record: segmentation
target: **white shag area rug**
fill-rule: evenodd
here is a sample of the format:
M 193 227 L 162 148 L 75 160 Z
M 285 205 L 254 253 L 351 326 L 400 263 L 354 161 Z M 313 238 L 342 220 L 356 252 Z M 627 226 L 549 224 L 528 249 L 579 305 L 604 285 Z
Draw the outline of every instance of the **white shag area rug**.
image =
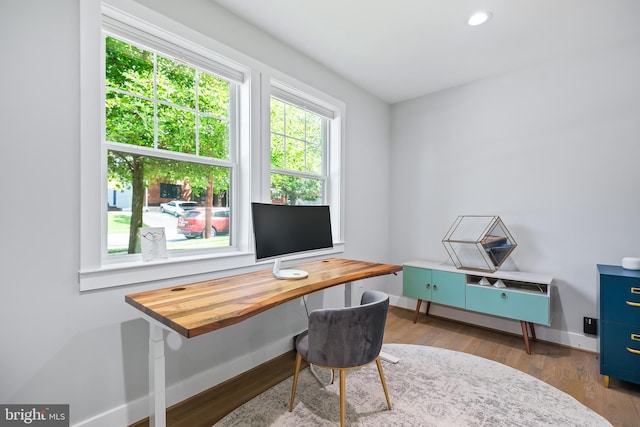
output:
M 567 394 L 529 375 L 500 363 L 460 352 L 425 346 L 397 344 L 384 344 L 383 351 L 399 358 L 397 365 L 383 361 L 383 369 L 392 404 L 392 410 L 388 410 L 375 363 L 360 369 L 348 371 L 346 378 L 346 424 L 353 426 L 492 426 L 612 426 L 608 421 Z M 292 381 L 291 377 L 251 400 L 221 420 L 216 426 L 334 426 L 339 424 L 339 378 L 332 384 L 324 386 L 307 369 L 300 372 L 293 412 L 288 411 Z M 319 376 L 329 382 L 329 371 L 316 368 Z

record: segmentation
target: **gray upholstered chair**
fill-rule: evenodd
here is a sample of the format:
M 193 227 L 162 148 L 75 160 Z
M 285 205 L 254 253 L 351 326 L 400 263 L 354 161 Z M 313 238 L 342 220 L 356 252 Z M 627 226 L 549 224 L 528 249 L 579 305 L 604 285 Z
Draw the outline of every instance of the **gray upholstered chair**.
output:
M 296 362 L 290 405 L 290 412 L 293 408 L 298 376 L 302 359 L 317 366 L 339 371 L 340 377 L 340 425 L 344 426 L 345 416 L 345 392 L 346 370 L 358 368 L 375 361 L 376 362 L 389 410 L 391 405 L 383 373 L 381 361 L 379 356 L 381 349 L 389 301 L 388 295 L 379 291 L 368 290 L 363 293 L 360 306 L 330 309 L 321 309 L 312 311 L 309 316 L 308 330 L 297 337 L 295 346 L 297 351 Z

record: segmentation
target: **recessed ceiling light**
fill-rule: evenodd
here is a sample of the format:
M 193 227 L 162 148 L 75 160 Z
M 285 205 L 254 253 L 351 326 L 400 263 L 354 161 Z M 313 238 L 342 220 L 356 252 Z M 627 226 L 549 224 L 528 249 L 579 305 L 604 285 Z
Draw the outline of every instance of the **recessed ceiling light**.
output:
M 471 26 L 477 26 L 482 24 L 489 20 L 492 16 L 491 12 L 487 11 L 482 11 L 474 13 L 469 19 L 467 23 Z

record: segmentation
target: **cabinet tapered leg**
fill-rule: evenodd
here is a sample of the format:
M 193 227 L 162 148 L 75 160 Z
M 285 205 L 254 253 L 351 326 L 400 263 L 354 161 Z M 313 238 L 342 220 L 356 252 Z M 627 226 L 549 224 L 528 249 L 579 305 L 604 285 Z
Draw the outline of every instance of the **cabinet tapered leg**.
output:
M 527 322 L 523 321 L 520 321 L 524 340 L 527 354 L 531 354 L 529 339 L 528 334 L 527 326 Z
M 604 386 L 605 388 L 609 388 L 610 377 L 608 375 L 604 375 L 603 378 L 604 382 Z
M 532 339 L 533 341 L 537 341 L 536 335 L 535 333 L 534 324 L 530 322 L 528 322 L 531 333 Z
M 415 311 L 413 322 L 415 324 L 417 321 L 419 314 L 420 306 L 421 308 L 422 299 L 418 299 L 417 301 L 417 305 Z
M 420 306 L 421 308 L 422 299 L 419 299 L 418 298 L 413 321 L 414 325 L 417 321 L 419 314 Z M 427 301 L 426 312 L 427 317 L 429 314 L 430 307 L 431 303 L 431 301 Z

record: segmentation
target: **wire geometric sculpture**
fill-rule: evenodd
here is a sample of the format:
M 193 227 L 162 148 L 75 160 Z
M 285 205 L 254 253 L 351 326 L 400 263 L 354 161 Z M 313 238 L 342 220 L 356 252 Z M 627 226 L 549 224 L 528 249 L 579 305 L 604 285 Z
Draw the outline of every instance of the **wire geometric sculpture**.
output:
M 517 244 L 499 216 L 464 215 L 457 218 L 442 241 L 451 259 L 457 268 L 492 272 L 496 271 L 513 251 Z

